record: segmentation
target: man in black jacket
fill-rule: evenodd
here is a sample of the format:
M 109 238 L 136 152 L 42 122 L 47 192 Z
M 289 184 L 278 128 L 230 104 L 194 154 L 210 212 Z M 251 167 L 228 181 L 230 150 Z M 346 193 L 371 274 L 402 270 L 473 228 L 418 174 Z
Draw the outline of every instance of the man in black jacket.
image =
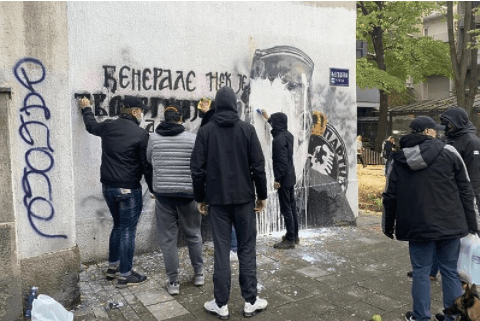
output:
M 477 130 L 469 120 L 467 112 L 462 107 L 452 107 L 440 115 L 441 124 L 445 126 L 445 143 L 452 145 L 460 154 L 466 165 L 470 178 L 476 199 L 478 204 L 480 204 L 480 138 L 476 136 Z
M 116 286 L 120 288 L 126 287 L 130 284 L 141 283 L 145 281 L 147 277 L 132 270 L 135 242 L 136 227 L 142 210 L 142 188 L 140 182 L 143 174 L 151 192 L 152 172 L 151 165 L 147 162 L 146 152 L 149 136 L 146 130 L 139 127 L 146 106 L 137 98 L 130 96 L 126 96 L 121 105 L 119 118 L 113 120 L 109 119 L 99 123 L 95 119 L 88 98 L 82 98 L 79 103 L 86 129 L 91 134 L 101 137 L 102 147 L 102 158 L 100 171 L 103 194 L 113 219 L 113 228 L 111 232 L 109 244 L 109 266 L 106 273 L 107 280 L 113 280 L 118 274 Z
M 283 237 L 281 242 L 274 244 L 274 248 L 281 249 L 292 249 L 299 243 L 298 228 L 298 217 L 297 213 L 294 188 L 296 181 L 295 170 L 293 160 L 293 151 L 294 137 L 288 130 L 288 119 L 287 115 L 281 112 L 274 113 L 269 117 L 265 110 L 262 110 L 262 114 L 268 121 L 272 127 L 271 133 L 273 137 L 272 146 L 272 155 L 273 171 L 275 179 L 274 187 L 278 192 L 280 211 L 284 218 L 286 233 Z
M 242 295 L 245 301 L 243 313 L 247 318 L 267 308 L 267 301 L 257 297 L 256 258 L 256 211 L 262 211 L 266 205 L 267 193 L 265 163 L 261 146 L 253 126 L 240 120 L 237 111 L 237 99 L 233 90 L 228 87 L 223 87 L 217 92 L 215 100 L 215 112 L 210 121 L 198 130 L 190 166 L 192 175 L 195 199 L 199 204 L 199 211 L 206 213 L 208 203 L 214 244 L 214 299 L 205 303 L 204 309 L 222 319 L 229 319 L 228 305 L 231 283 L 231 274 L 229 256 L 231 244 L 231 226 L 235 227 L 238 244 L 238 257 L 240 265 L 239 281 Z M 255 206 L 255 191 L 257 201 Z
M 403 136 L 400 141 L 400 151 L 392 155 L 391 170 L 387 178 L 387 185 L 383 196 L 384 216 L 382 220 L 382 227 L 385 235 L 393 239 L 394 231 L 397 239 L 409 242 L 409 250 L 413 273 L 412 293 L 413 301 L 413 310 L 406 313 L 405 320 L 430 320 L 430 282 L 429 275 L 434 253 L 436 252 L 441 273 L 445 307 L 452 305 L 455 298 L 462 294 L 461 284 L 457 271 L 457 263 L 460 246 L 460 239 L 470 232 L 477 232 L 475 199 L 466 168 L 459 154 L 453 147 L 435 139 L 436 131 L 444 128 L 426 116 L 418 116 L 410 125 L 413 134 Z M 449 316 L 437 315 L 438 320 L 454 320 Z

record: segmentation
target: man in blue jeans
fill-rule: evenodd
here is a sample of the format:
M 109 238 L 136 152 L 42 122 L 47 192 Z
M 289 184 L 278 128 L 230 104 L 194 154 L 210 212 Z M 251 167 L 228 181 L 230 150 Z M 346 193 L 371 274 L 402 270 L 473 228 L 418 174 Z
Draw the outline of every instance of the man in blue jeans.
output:
M 455 299 L 463 293 L 457 270 L 457 264 L 460 246 L 460 238 L 477 231 L 475 198 L 465 164 L 455 148 L 436 139 L 436 131 L 443 128 L 428 116 L 419 116 L 409 124 L 413 132 L 402 137 L 400 141 L 400 151 L 392 155 L 392 165 L 387 177 L 387 184 L 383 196 L 384 216 L 382 220 L 383 234 L 393 239 L 394 232 L 397 239 L 409 242 L 409 251 L 413 274 L 412 290 L 413 310 L 406 313 L 405 320 L 410 321 L 419 320 L 423 321 L 431 319 L 430 302 L 430 281 L 429 276 L 432 266 L 434 253 L 436 253 L 442 278 L 442 284 L 444 307 L 452 305 Z M 453 316 L 437 314 L 435 320 L 453 320 Z
M 116 120 L 109 119 L 99 123 L 95 119 L 89 100 L 83 97 L 79 102 L 86 129 L 90 134 L 101 137 L 102 145 L 102 159 L 100 171 L 103 194 L 113 219 L 113 228 L 111 232 L 109 244 L 109 264 L 106 274 L 107 280 L 112 280 L 117 277 L 116 287 L 121 288 L 126 287 L 130 284 L 137 284 L 143 282 L 148 278 L 132 270 L 137 222 L 142 210 L 142 188 L 140 182 L 143 174 L 151 192 L 152 170 L 146 158 L 146 150 L 149 136 L 147 131 L 139 127 L 143 118 L 143 114 L 147 107 L 137 98 L 128 95 L 121 103 L 120 115 Z

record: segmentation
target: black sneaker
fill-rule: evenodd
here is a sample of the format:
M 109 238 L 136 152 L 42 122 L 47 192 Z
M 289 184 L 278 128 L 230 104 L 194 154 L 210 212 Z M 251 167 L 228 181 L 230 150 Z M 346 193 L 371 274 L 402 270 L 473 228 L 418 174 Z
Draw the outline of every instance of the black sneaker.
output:
M 114 268 L 108 268 L 106 272 L 106 278 L 109 282 L 110 281 L 114 279 L 115 279 L 118 273 L 118 267 Z
M 128 286 L 130 284 L 140 284 L 146 281 L 147 277 L 136 272 L 132 270 L 131 274 L 127 276 L 118 275 L 117 280 L 117 282 L 115 286 L 118 288 L 124 288 Z
M 300 241 L 299 242 L 299 238 L 297 235 L 295 238 L 295 244 L 298 245 Z M 286 239 L 286 235 L 283 235 L 282 237 L 282 241 L 284 241 Z
M 440 314 L 436 314 L 434 318 L 435 321 L 445 321 L 446 319 L 444 315 Z
M 408 321 L 417 321 L 417 320 L 414 315 L 412 311 L 408 311 L 405 316 L 405 320 Z
M 295 243 L 294 241 L 290 241 L 285 239 L 278 243 L 275 243 L 273 247 L 277 249 L 294 249 L 295 247 Z

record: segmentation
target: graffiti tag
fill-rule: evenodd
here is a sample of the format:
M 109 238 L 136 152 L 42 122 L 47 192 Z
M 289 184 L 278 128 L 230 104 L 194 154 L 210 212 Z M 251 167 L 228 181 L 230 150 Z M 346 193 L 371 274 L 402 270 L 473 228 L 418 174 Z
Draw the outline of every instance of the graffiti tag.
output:
M 17 80 L 21 85 L 29 90 L 23 101 L 23 105 L 20 109 L 20 121 L 19 134 L 22 139 L 27 145 L 32 146 L 25 153 L 25 165 L 21 182 L 24 194 L 23 203 L 26 209 L 29 222 L 34 231 L 40 235 L 49 238 L 67 238 L 67 235 L 55 234 L 51 234 L 41 231 L 36 224 L 39 221 L 49 221 L 53 219 L 55 212 L 53 204 L 52 186 L 48 173 L 54 166 L 53 148 L 50 139 L 50 130 L 48 124 L 51 114 L 41 94 L 36 91 L 34 86 L 41 83 L 45 79 L 46 71 L 42 62 L 34 58 L 25 58 L 18 61 L 13 70 L 15 76 Z M 29 116 L 33 116 L 31 110 L 36 109 L 41 110 L 42 120 L 36 119 L 30 120 Z

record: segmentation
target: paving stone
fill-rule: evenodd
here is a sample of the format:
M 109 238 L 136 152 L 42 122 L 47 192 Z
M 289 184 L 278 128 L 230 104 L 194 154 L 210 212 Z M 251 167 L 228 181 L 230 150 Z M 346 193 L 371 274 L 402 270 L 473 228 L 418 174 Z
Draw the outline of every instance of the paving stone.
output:
M 411 269 L 407 243 L 390 240 L 371 226 L 379 226 L 380 217 L 369 218 L 370 225 L 362 225 L 362 215 L 357 220 L 358 227 L 338 227 L 301 231 L 301 245 L 292 250 L 281 251 L 272 248 L 274 242 L 278 241 L 278 236 L 259 236 L 257 241 L 257 294 L 269 302 L 267 310 L 256 316 L 254 320 L 303 320 L 368 321 L 374 313 L 382 315 L 382 321 L 399 321 L 404 319 L 404 313 L 411 309 L 411 279 L 405 275 Z M 213 299 L 213 244 L 207 241 L 204 245 L 204 261 L 205 285 L 197 287 L 192 284 L 193 270 L 190 264 L 187 248 L 180 248 L 180 295 L 170 296 L 165 289 L 165 273 L 162 252 L 147 253 L 135 256 L 134 269 L 149 276 L 147 282 L 122 289 L 115 288 L 113 282 L 106 280 L 103 273 L 107 266 L 106 262 L 82 266 L 79 285 L 81 294 L 81 303 L 72 310 L 76 321 L 108 321 L 112 320 L 145 321 L 170 320 L 176 321 L 219 320 L 204 310 L 204 303 Z M 242 314 L 244 303 L 238 283 L 239 263 L 231 263 L 232 274 L 231 293 L 229 304 L 230 320 L 245 320 Z M 438 313 L 443 309 L 441 281 L 431 283 L 432 313 Z M 123 303 L 121 307 L 114 309 L 107 308 L 110 302 Z
M 325 271 L 314 266 L 308 266 L 310 267 L 303 268 L 296 271 L 296 272 L 301 273 L 312 278 L 317 278 L 331 274 L 327 271 Z
M 163 289 L 156 289 L 148 288 L 143 291 L 136 292 L 135 295 L 138 300 L 145 306 L 153 305 L 164 302 L 174 300 L 174 299 L 168 292 Z
M 172 300 L 172 301 L 163 302 L 158 304 L 152 305 L 147 306 L 147 308 L 157 320 L 165 320 L 169 318 L 184 315 L 190 312 L 184 308 L 181 304 L 176 301 Z

